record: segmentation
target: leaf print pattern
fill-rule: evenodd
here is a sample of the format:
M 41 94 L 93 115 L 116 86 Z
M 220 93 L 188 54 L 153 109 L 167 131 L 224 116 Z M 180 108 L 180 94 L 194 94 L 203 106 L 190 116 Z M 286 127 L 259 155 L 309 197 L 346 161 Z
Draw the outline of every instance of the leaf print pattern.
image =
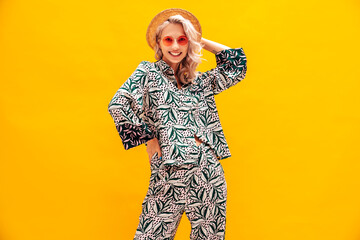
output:
M 215 96 L 216 95 L 241 81 L 245 76 L 247 69 L 247 61 L 244 52 L 240 47 L 240 51 L 224 50 L 219 52 L 215 54 L 216 57 L 217 67 L 211 70 L 206 72 L 203 74 L 206 78 L 205 84 L 211 84 L 211 88 Z
M 143 103 L 143 98 L 145 90 L 143 86 L 146 86 L 148 81 L 143 67 L 143 63 L 140 63 L 135 72 L 131 76 L 118 90 L 108 106 L 108 110 L 114 120 L 118 132 L 123 142 L 124 147 L 126 150 L 132 147 L 143 143 L 155 137 L 156 131 L 152 125 L 148 123 L 148 118 L 145 116 L 150 112 L 149 105 Z
M 190 239 L 194 240 L 209 239 L 218 240 L 225 239 L 227 188 L 223 169 L 213 149 L 204 143 L 198 146 L 197 151 L 199 152 L 198 164 L 186 164 L 179 166 L 169 166 L 163 165 L 161 160 L 155 154 L 151 161 L 151 173 L 149 187 L 146 195 L 142 204 L 142 211 L 139 217 L 139 222 L 134 239 L 138 240 L 151 239 L 174 239 L 175 234 L 184 211 L 191 222 L 191 230 Z
M 134 72 L 118 90 L 108 106 L 108 110 L 114 120 L 116 127 L 125 149 L 129 149 L 146 142 L 156 136 L 159 141 L 164 165 L 174 165 L 179 166 L 185 163 L 189 164 L 197 162 L 199 156 L 196 148 L 195 135 L 213 149 L 218 159 L 223 159 L 231 156 L 219 118 L 214 96 L 243 80 L 247 70 L 246 57 L 242 48 L 222 50 L 215 54 L 217 67 L 203 73 L 199 72 L 193 84 L 183 85 L 179 90 L 173 69 L 162 59 L 156 62 L 142 61 Z

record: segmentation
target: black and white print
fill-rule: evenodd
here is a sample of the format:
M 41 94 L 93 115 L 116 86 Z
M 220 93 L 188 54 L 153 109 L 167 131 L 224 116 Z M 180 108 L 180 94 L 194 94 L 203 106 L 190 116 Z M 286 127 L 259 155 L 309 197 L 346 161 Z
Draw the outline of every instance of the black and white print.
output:
M 192 164 L 198 160 L 199 154 L 196 149 L 195 135 L 213 149 L 218 159 L 223 159 L 231 156 L 219 118 L 214 96 L 235 85 L 245 78 L 247 67 L 247 60 L 242 48 L 226 49 L 215 54 L 217 67 L 203 73 L 199 73 L 193 84 L 187 84 L 178 89 L 173 69 L 163 60 L 155 62 L 142 61 L 134 72 L 117 91 L 108 106 L 108 110 L 112 117 L 125 149 L 129 149 L 146 142 L 154 137 L 158 138 L 162 153 L 163 165 L 173 165 Z

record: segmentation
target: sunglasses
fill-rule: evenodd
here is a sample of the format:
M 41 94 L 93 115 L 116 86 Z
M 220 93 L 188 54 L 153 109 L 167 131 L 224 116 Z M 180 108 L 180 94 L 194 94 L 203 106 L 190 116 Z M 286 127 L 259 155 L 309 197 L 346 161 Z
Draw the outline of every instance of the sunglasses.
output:
M 175 39 L 174 38 L 170 36 L 167 36 L 162 39 L 164 45 L 166 46 L 170 46 L 174 43 Z M 188 39 L 187 37 L 183 35 L 184 36 L 179 36 L 176 40 L 178 44 L 183 46 L 187 44 L 188 43 Z

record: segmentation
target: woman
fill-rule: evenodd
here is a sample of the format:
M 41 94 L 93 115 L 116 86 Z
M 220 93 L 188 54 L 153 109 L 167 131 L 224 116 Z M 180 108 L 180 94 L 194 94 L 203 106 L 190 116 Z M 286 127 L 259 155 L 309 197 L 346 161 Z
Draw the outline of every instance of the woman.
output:
M 125 150 L 146 143 L 151 170 L 149 188 L 142 205 L 142 212 L 139 218 L 139 223 L 134 239 L 173 239 L 184 211 L 191 223 L 190 239 L 224 239 L 225 232 L 227 189 L 224 172 L 219 160 L 231 156 L 220 122 L 214 98 L 218 94 L 244 79 L 246 72 L 246 57 L 242 48 L 233 49 L 201 37 L 202 33 L 200 24 L 194 15 L 184 9 L 167 9 L 155 16 L 148 27 L 147 36 L 148 45 L 155 50 L 156 62 L 142 61 L 134 72 L 118 90 L 108 106 L 109 112 L 113 118 Z M 201 48 L 215 53 L 217 67 L 203 73 L 197 72 L 196 68 L 200 62 Z

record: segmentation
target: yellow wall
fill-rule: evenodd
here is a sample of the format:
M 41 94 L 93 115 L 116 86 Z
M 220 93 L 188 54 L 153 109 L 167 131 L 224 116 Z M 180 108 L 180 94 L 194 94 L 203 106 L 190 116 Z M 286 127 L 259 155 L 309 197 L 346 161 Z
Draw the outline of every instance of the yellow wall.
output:
M 359 98 L 360 82 L 360 5 L 358 1 L 299 1 L 263 0 L 198 2 L 194 1 L 98 1 L 46 0 L 20 1 L 2 0 L 0 4 L 0 121 L 1 126 L 0 177 L 0 240 L 93 240 L 132 239 L 136 229 L 143 199 L 147 190 L 150 172 L 145 145 L 125 151 L 106 107 L 116 91 L 142 60 L 154 61 L 153 52 L 147 45 L 145 38 L 146 28 L 154 15 L 165 8 L 180 7 L 192 11 L 201 22 L 204 37 L 234 48 L 243 47 L 248 59 L 248 72 L 244 81 L 216 97 L 221 120 L 233 157 L 222 160 L 228 184 L 228 213 L 226 235 L 227 239 L 260 240 L 355 240 L 360 238 L 360 163 L 359 159 L 360 125 Z M 184 214 L 176 240 L 189 239 L 190 225 Z M 206 60 L 198 69 L 203 72 L 216 65 L 214 55 L 203 50 Z

